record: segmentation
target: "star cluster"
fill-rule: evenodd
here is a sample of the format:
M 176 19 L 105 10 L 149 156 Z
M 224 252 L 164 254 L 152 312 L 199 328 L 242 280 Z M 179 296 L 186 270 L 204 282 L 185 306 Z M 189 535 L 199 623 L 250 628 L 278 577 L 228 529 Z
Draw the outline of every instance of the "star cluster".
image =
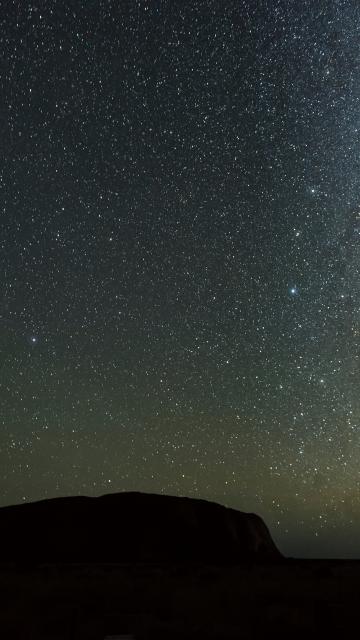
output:
M 0 20 L 1 73 L 0 228 L 0 505 L 74 493 L 96 495 L 107 491 L 144 490 L 207 498 L 263 515 L 282 551 L 295 555 L 359 555 L 360 424 L 359 361 L 360 348 L 360 8 L 357 1 L 219 0 L 90 0 L 10 2 Z

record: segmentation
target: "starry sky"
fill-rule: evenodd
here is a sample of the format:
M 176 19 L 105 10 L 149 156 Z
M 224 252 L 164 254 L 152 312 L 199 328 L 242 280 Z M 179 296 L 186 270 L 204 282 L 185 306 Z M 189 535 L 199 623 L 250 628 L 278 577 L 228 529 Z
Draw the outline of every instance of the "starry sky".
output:
M 360 557 L 360 158 L 360 6 L 357 0 L 187 0 L 7 0 L 0 19 L 0 505 L 71 494 L 99 495 L 111 491 L 140 490 L 205 498 L 262 515 L 283 553 L 302 556 Z

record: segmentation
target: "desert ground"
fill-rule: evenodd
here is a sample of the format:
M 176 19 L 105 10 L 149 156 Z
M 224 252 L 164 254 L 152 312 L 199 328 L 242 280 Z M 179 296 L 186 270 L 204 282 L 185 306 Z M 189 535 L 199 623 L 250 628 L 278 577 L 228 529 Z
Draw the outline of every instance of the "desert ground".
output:
M 360 561 L 312 560 L 288 560 L 277 564 L 247 564 L 223 567 L 207 565 L 134 565 L 118 564 L 76 565 L 44 564 L 24 566 L 2 564 L 0 568 L 0 638 L 16 640 L 102 640 L 106 638 L 144 640 L 168 638 L 197 639 L 314 638 L 338 638 L 357 631 L 359 616 L 360 576 Z

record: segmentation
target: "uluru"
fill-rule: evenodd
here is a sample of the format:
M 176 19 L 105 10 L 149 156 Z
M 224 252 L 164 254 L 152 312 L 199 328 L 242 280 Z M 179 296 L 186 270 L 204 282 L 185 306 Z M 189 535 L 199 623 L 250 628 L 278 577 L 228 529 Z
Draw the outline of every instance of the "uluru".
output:
M 64 497 L 0 508 L 0 562 L 59 562 L 63 563 L 98 562 L 141 563 L 172 562 L 202 562 L 224 564 L 252 561 L 266 562 L 279 560 L 283 557 L 276 547 L 263 520 L 255 514 L 242 512 L 212 502 L 191 498 L 133 492 L 124 492 L 94 497 Z

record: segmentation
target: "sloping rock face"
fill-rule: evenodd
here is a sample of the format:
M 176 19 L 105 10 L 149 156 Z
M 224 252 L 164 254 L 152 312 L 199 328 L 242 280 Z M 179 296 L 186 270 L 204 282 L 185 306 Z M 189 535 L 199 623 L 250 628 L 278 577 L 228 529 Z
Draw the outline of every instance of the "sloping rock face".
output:
M 130 492 L 105 495 L 97 498 L 83 497 L 59 498 L 0 508 L 0 562 L 111 562 L 132 563 L 179 562 L 232 564 L 247 561 L 277 561 L 282 557 L 272 540 L 269 531 L 260 517 L 230 509 L 215 503 L 197 499 Z

